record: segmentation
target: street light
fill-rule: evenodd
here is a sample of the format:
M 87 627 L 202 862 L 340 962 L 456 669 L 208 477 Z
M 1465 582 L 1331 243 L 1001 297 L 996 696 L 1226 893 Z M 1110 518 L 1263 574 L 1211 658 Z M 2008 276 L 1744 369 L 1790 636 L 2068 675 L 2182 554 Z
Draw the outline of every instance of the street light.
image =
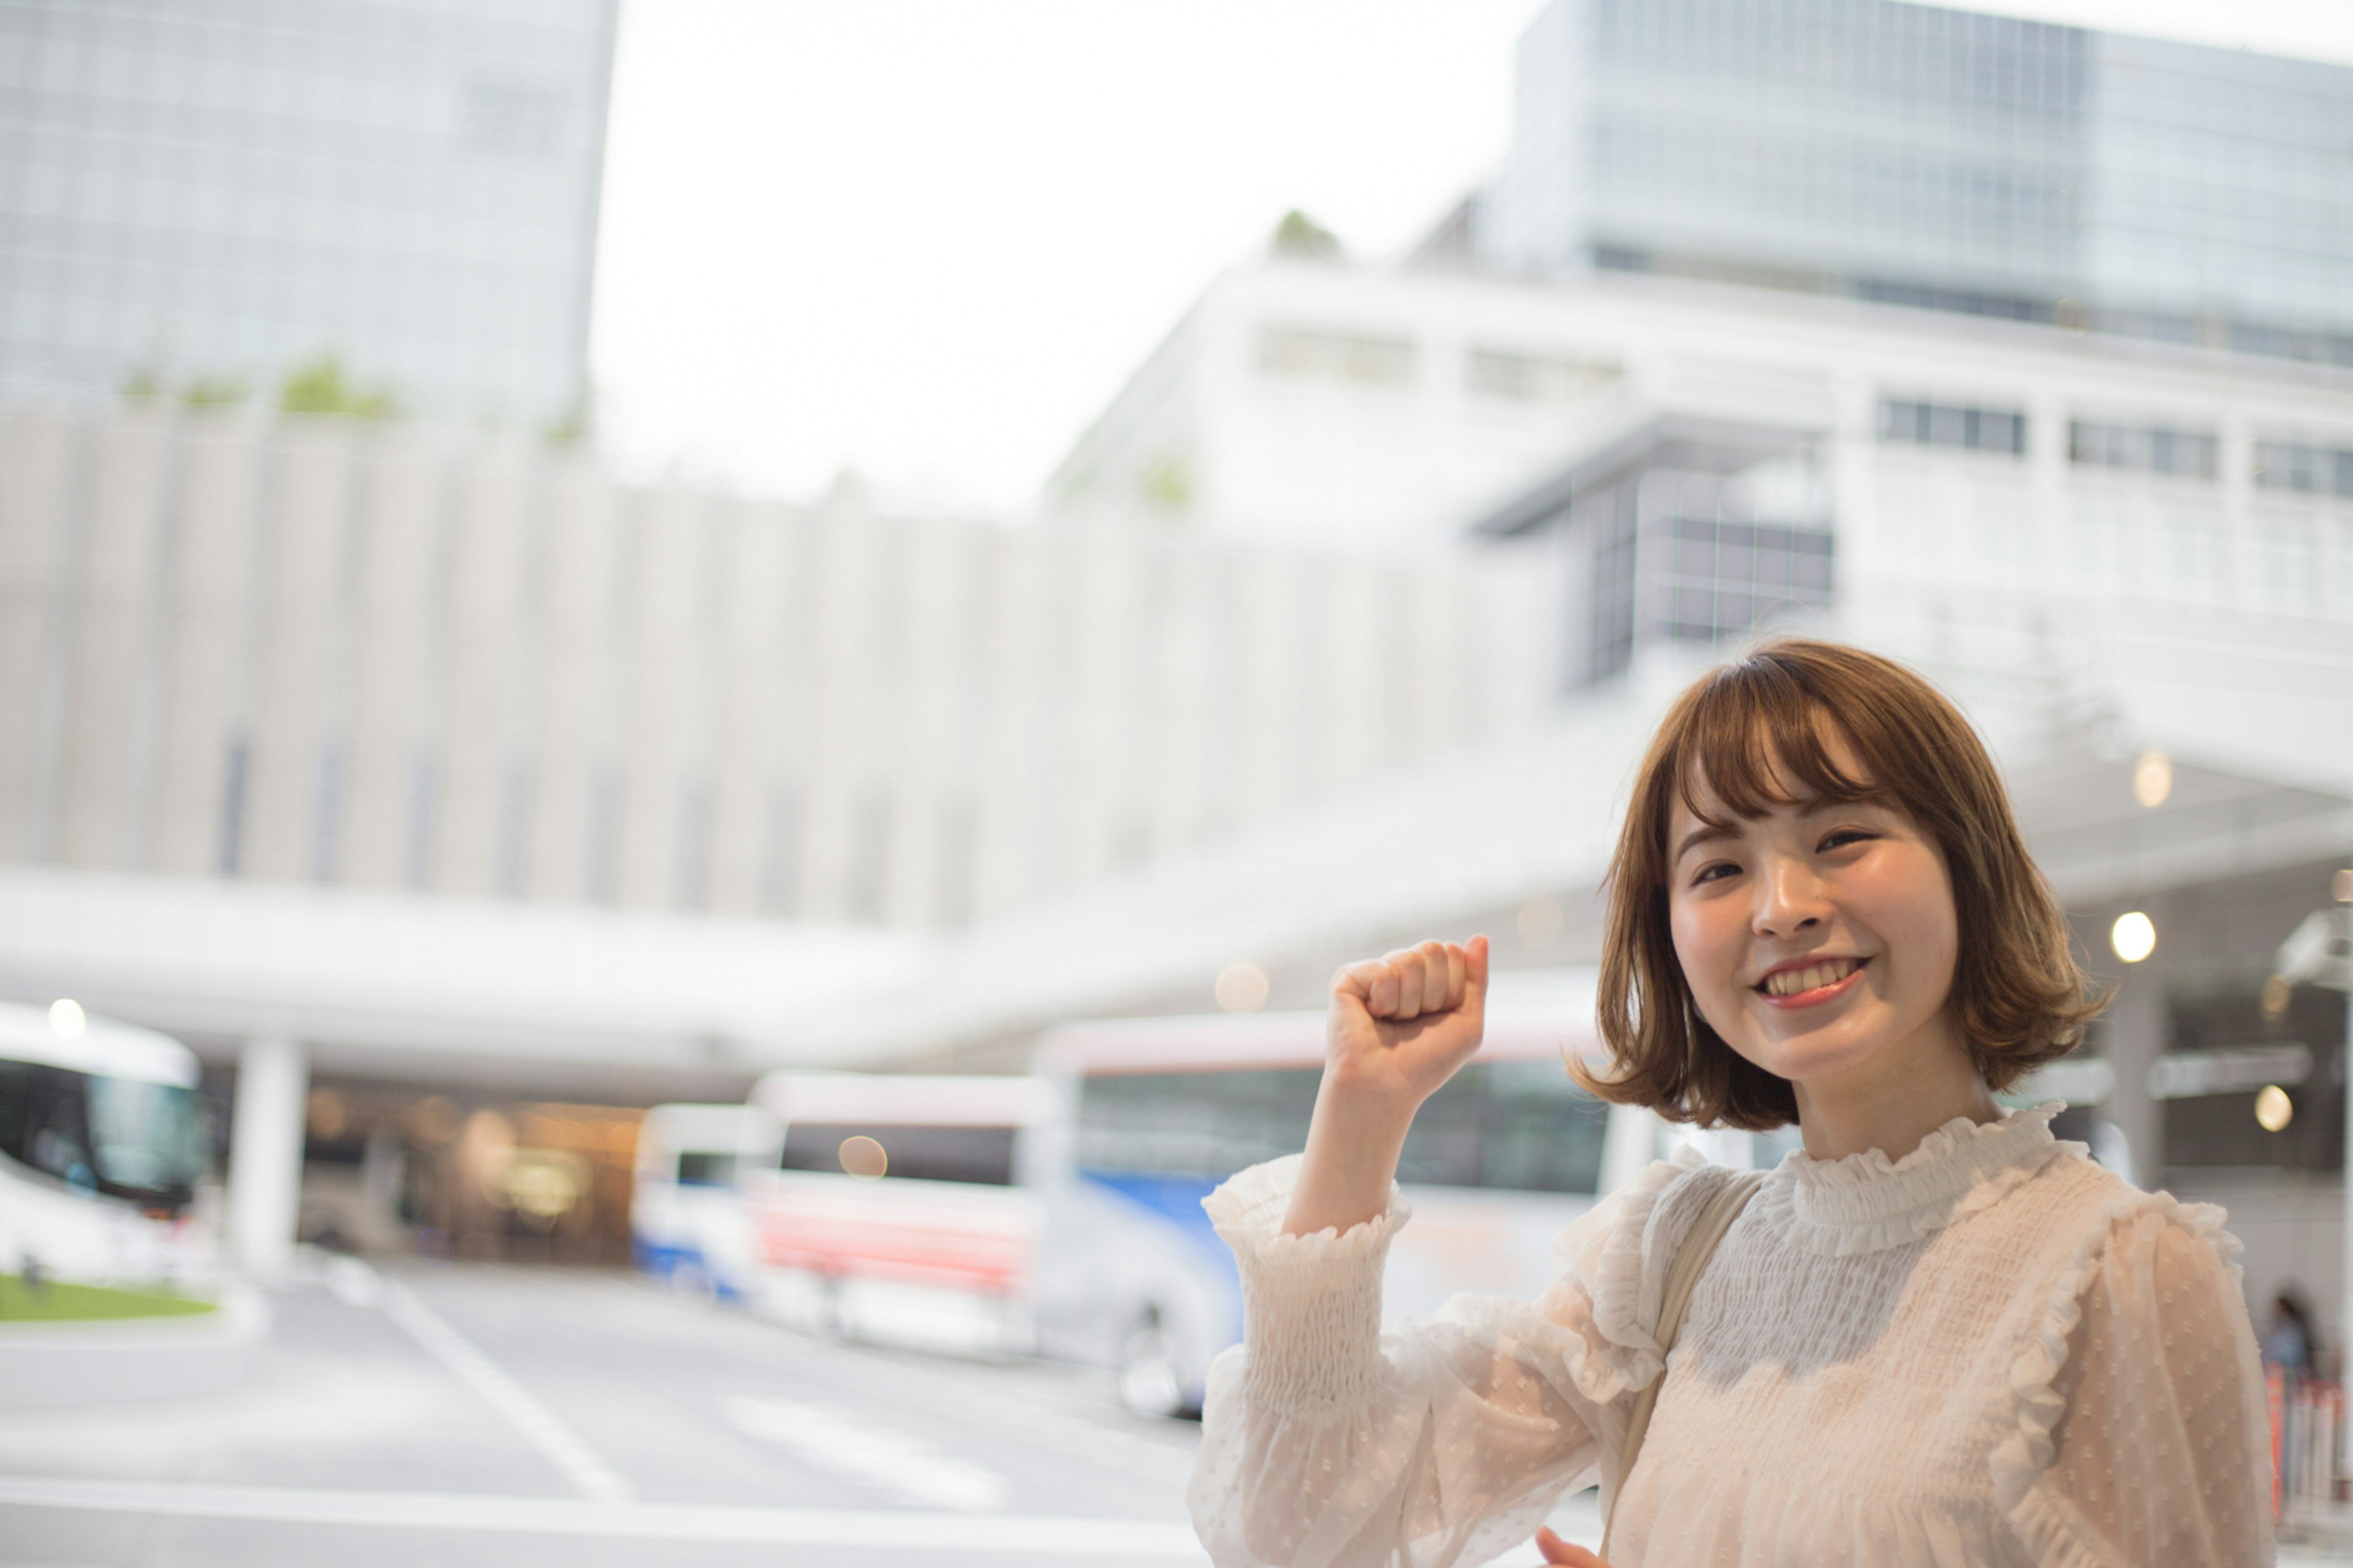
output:
M 2154 950 L 2158 937 L 2152 920 L 2145 912 L 2135 910 L 2120 915 L 2113 924 L 2111 931 L 2112 949 L 2119 959 L 2127 963 L 2137 963 L 2147 959 Z

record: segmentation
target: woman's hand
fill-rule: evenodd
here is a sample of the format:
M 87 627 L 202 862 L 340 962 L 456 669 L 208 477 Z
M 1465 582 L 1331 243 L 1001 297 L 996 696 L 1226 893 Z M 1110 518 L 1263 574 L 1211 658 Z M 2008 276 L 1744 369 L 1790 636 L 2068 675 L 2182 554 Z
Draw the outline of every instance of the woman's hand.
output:
M 1462 945 L 1432 942 L 1342 969 L 1333 982 L 1327 1022 L 1327 1056 L 1301 1174 L 1285 1223 L 1286 1233 L 1302 1236 L 1329 1227 L 1344 1231 L 1385 1212 L 1399 1152 L 1415 1111 L 1474 1053 L 1482 1038 L 1488 966 L 1488 941 L 1482 935 Z
M 1566 1564 L 1575 1568 L 1609 1568 L 1597 1555 L 1583 1548 L 1566 1542 L 1546 1526 L 1537 1531 L 1535 1541 L 1547 1564 Z
M 1432 942 L 1343 968 L 1334 978 L 1328 1015 L 1325 1083 L 1346 1101 L 1404 1108 L 1408 1117 L 1475 1052 L 1482 1036 L 1488 942 L 1480 935 L 1465 945 Z

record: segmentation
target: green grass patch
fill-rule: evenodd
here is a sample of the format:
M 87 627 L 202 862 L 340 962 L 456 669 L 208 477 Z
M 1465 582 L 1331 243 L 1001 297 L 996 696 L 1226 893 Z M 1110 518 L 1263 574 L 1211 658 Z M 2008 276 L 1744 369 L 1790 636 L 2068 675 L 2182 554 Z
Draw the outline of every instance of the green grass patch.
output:
M 29 1289 L 19 1276 L 0 1273 L 0 1323 L 29 1321 L 88 1321 L 195 1315 L 216 1310 L 214 1303 L 176 1295 L 52 1281 Z

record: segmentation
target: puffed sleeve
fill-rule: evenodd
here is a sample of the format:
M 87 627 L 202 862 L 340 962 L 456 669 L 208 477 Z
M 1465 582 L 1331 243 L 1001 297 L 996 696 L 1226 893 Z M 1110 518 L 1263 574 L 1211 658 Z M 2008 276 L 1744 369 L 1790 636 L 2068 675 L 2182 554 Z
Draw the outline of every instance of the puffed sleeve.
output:
M 1625 1194 L 1592 1210 L 1561 1237 L 1564 1277 L 1540 1303 L 1461 1295 L 1433 1314 L 1381 1326 L 1381 1273 L 1390 1238 L 1409 1215 L 1395 1193 L 1386 1214 L 1349 1230 L 1291 1237 L 1281 1231 L 1300 1161 L 1296 1155 L 1241 1173 L 1207 1200 L 1211 1217 L 1240 1261 L 1245 1305 L 1245 1342 L 1219 1356 L 1209 1375 L 1202 1442 L 1187 1493 L 1198 1534 L 1219 1568 L 1430 1568 L 1482 1563 L 1529 1537 L 1561 1495 L 1611 1475 L 1631 1393 L 1657 1373 L 1656 1346 L 1615 1342 L 1595 1319 L 1590 1285 L 1597 1273 L 1632 1269 L 1638 1293 L 1642 1219 L 1680 1168 L 1661 1163 Z M 1609 1243 L 1631 1231 L 1635 1255 Z
M 2026 1445 L 2037 1472 L 2017 1498 L 2013 1512 L 2040 1563 L 2070 1568 L 2144 1563 L 2268 1564 L 2274 1562 L 2267 1400 L 2237 1270 L 2227 1259 L 2238 1244 L 2220 1229 L 2220 1209 L 2182 1205 L 2160 1195 L 2116 1218 L 2081 1273 L 2077 1312 L 2070 1322 L 2062 1300 L 2045 1336 L 2064 1335 L 2047 1389 L 2036 1390 L 2031 1365 L 2020 1380 L 2028 1405 L 2054 1417 L 2046 1438 L 2036 1442 L 2030 1415 Z

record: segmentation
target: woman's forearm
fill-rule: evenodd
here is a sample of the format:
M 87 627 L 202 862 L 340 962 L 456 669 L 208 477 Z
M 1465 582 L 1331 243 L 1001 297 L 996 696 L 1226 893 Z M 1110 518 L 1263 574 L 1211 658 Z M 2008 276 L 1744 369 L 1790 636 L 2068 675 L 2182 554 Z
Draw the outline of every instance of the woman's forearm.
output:
M 1413 1107 L 1398 1108 L 1335 1089 L 1334 1073 L 1327 1071 L 1317 1099 L 1298 1180 L 1284 1223 L 1285 1235 L 1307 1235 L 1329 1228 L 1344 1232 L 1387 1212 L 1403 1142 L 1411 1121 Z

